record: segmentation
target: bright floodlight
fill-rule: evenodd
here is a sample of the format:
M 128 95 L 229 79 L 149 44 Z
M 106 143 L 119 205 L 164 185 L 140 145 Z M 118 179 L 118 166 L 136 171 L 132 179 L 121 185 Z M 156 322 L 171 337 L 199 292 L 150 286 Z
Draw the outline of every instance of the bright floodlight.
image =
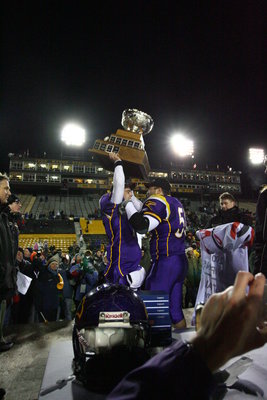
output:
M 68 123 L 70 124 L 65 125 L 61 133 L 61 140 L 67 144 L 67 145 L 80 146 L 85 143 L 85 130 L 81 127 L 79 125 L 72 123 Z
M 249 158 L 251 163 L 254 164 L 262 164 L 264 160 L 264 151 L 263 149 L 255 148 L 250 148 L 249 151 Z
M 171 139 L 171 144 L 175 153 L 180 156 L 183 157 L 188 156 L 192 156 L 194 152 L 194 146 L 193 141 L 190 140 L 184 137 L 183 135 L 179 134 L 175 134 Z

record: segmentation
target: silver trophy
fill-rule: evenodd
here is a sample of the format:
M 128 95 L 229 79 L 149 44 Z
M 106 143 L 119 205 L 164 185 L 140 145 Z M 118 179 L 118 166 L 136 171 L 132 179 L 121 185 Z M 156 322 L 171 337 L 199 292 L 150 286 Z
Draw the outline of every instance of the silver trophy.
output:
M 145 135 L 149 133 L 152 129 L 154 125 L 154 124 L 153 120 L 151 116 L 143 112 L 136 109 L 127 109 L 123 111 L 121 123 L 125 130 L 137 133 L 142 133 L 140 134 Z
M 106 170 L 113 170 L 114 166 L 108 157 L 108 153 L 113 152 L 118 153 L 120 158 L 123 160 L 124 171 L 127 177 L 133 177 L 147 180 L 150 169 L 148 158 L 145 150 L 143 136 L 147 134 L 152 130 L 154 123 L 152 118 L 147 114 L 136 109 L 125 109 L 122 114 L 122 118 L 121 122 L 124 130 L 118 128 L 117 132 L 103 139 L 96 139 L 93 149 L 89 149 L 89 153 L 93 153 Z

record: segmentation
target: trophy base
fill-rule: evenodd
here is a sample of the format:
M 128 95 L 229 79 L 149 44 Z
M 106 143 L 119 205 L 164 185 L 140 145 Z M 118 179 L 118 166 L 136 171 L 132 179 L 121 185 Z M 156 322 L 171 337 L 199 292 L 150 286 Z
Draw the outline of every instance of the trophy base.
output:
M 138 150 L 134 151 L 133 148 L 130 152 L 123 148 L 119 150 L 119 156 L 123 162 L 123 168 L 126 179 L 131 177 L 143 179 L 148 181 L 148 174 L 150 170 L 148 159 L 146 152 Z M 109 158 L 108 152 L 94 149 L 88 149 L 89 153 L 94 155 L 96 159 L 106 170 L 110 171 L 114 171 L 114 164 Z
M 117 130 L 117 132 L 104 140 L 98 139 L 96 140 L 93 148 L 88 150 L 90 153 L 95 155 L 101 165 L 106 169 L 112 171 L 114 170 L 114 163 L 109 158 L 109 153 L 113 152 L 117 153 L 123 162 L 125 176 L 128 178 L 133 177 L 148 180 L 148 175 L 150 168 L 148 158 L 144 148 L 144 144 L 142 134 L 121 130 Z

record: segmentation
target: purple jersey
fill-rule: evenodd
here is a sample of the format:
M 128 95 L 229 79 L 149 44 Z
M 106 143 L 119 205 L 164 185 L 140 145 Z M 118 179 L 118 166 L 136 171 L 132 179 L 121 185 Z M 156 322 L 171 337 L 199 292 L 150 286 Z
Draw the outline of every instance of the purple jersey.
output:
M 138 269 L 142 254 L 133 229 L 129 223 L 126 215 L 121 215 L 119 211 L 119 204 L 111 203 L 111 194 L 107 193 L 100 198 L 100 208 L 101 210 L 103 223 L 109 240 L 109 244 L 107 247 L 107 257 L 109 262 L 105 274 L 106 278 L 111 281 L 116 280 L 117 275 L 123 277 L 123 276 Z
M 150 247 L 151 256 L 153 260 L 157 260 L 160 256 L 168 256 L 184 254 L 185 252 L 185 228 L 186 224 L 185 219 L 185 213 L 181 202 L 176 198 L 170 196 L 152 195 L 145 202 L 142 209 L 143 216 L 151 216 L 159 221 L 159 225 L 151 231 L 152 237 Z

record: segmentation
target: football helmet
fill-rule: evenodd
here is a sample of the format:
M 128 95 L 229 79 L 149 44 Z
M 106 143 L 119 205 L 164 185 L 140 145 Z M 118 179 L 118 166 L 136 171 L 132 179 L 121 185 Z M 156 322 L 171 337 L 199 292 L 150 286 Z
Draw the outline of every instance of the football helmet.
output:
M 85 295 L 77 309 L 73 331 L 73 349 L 74 353 L 73 366 L 73 371 L 76 376 L 77 380 L 81 382 L 92 391 L 106 393 L 110 392 L 122 378 L 131 370 L 141 365 L 149 359 L 149 328 L 147 311 L 143 302 L 138 295 L 130 287 L 122 285 L 104 283 Z

